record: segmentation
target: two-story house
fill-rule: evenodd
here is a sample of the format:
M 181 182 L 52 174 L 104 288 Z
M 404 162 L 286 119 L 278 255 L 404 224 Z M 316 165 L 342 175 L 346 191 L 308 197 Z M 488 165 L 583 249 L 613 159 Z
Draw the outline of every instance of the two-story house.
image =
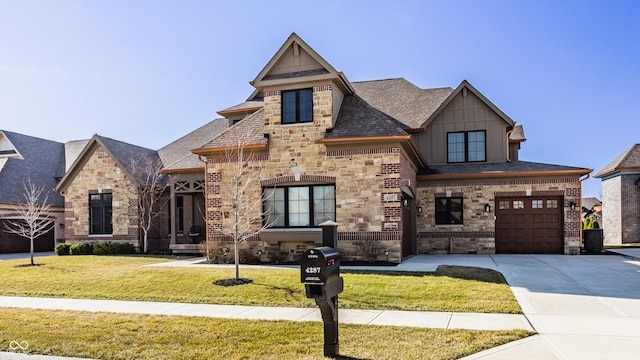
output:
M 237 116 L 244 109 L 247 115 L 203 146 L 193 150 L 205 164 L 205 190 L 207 239 L 222 238 L 226 215 L 234 206 L 220 191 L 229 181 L 233 164 L 225 154 L 241 142 L 245 150 L 253 152 L 252 167 L 261 169 L 260 179 L 247 186 L 246 192 L 258 201 L 264 197 L 265 206 L 253 214 L 271 226 L 252 239 L 252 247 L 269 261 L 280 253 L 291 253 L 291 260 L 318 241 L 320 223 L 330 220 L 338 223 L 338 243 L 343 257 L 348 260 L 361 258 L 368 243 L 378 250 L 378 259 L 399 262 L 406 256 L 418 253 L 543 253 L 578 254 L 580 246 L 580 214 L 581 180 L 593 170 L 584 168 L 519 161 L 518 150 L 525 139 L 523 129 L 465 80 L 454 88 L 422 89 L 403 79 L 390 79 L 352 83 L 294 33 L 285 42 L 251 83 L 257 89 L 246 102 L 219 113 Z

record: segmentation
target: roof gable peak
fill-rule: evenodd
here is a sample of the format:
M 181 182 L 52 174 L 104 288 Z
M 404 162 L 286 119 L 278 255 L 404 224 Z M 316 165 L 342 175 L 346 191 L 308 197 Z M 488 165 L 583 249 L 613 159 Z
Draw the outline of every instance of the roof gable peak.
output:
M 321 80 L 333 80 L 346 89 L 348 93 L 353 93 L 353 88 L 342 72 L 338 71 L 295 33 L 292 33 L 250 84 L 260 90 L 267 86 L 274 85 L 288 84 L 306 81 Z
M 466 96 L 466 92 L 469 91 L 477 97 L 483 102 L 510 126 L 513 126 L 517 123 L 508 116 L 466 80 L 465 79 L 459 85 L 448 97 L 432 115 L 425 122 L 422 126 L 426 126 L 434 120 L 456 97 L 458 94 L 462 93 Z

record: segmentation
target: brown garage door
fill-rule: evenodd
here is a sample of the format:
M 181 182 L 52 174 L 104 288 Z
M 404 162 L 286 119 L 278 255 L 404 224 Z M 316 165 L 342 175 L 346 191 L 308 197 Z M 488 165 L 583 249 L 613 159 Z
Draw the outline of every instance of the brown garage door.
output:
M 521 254 L 562 254 L 564 249 L 562 197 L 533 197 L 520 197 L 496 198 L 496 253 Z
M 17 253 L 30 252 L 30 240 L 26 238 L 14 234 L 10 234 L 5 231 L 5 220 L 0 220 L 0 253 Z M 46 252 L 54 250 L 54 231 L 52 230 L 34 239 L 34 252 Z

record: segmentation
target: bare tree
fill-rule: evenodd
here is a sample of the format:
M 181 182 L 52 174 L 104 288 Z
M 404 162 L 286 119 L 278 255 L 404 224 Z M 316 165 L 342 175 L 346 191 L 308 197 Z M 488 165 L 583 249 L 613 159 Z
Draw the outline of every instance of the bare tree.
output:
M 165 192 L 170 185 L 168 179 L 168 175 L 162 172 L 162 164 L 159 158 L 154 158 L 145 155 L 139 159 L 131 160 L 131 170 L 135 178 L 135 191 L 132 197 L 136 199 L 139 218 L 139 225 L 143 233 L 143 253 L 148 252 L 148 238 L 149 232 L 154 224 L 154 220 L 163 214 L 168 198 L 164 197 Z
M 220 190 L 224 201 L 229 207 L 229 211 L 223 211 L 223 219 L 222 234 L 232 238 L 234 243 L 235 273 L 235 279 L 239 281 L 239 244 L 256 235 L 273 224 L 264 223 L 263 218 L 266 213 L 263 208 L 265 197 L 260 193 L 256 193 L 255 186 L 259 181 L 263 166 L 254 165 L 255 154 L 245 149 L 246 140 L 240 139 L 234 147 L 225 152 L 225 161 L 228 165 L 229 180 L 222 182 Z
M 30 261 L 31 265 L 35 265 L 34 260 L 34 239 L 46 233 L 52 229 L 51 225 L 55 222 L 50 216 L 50 206 L 48 203 L 48 195 L 45 195 L 43 201 L 39 202 L 44 192 L 44 186 L 36 186 L 29 177 L 26 183 L 23 183 L 24 195 L 25 204 L 17 209 L 18 219 L 14 220 L 10 220 L 5 223 L 5 230 L 10 233 L 26 238 L 30 240 Z

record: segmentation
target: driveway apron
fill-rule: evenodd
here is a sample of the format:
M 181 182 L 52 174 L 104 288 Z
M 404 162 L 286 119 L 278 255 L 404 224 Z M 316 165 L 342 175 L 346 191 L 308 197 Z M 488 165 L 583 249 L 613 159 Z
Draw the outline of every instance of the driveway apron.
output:
M 551 255 L 494 255 L 492 258 L 509 283 L 514 294 L 530 322 L 554 351 L 559 359 L 637 359 L 640 353 L 640 262 L 620 256 L 610 255 L 589 255 L 573 256 Z

